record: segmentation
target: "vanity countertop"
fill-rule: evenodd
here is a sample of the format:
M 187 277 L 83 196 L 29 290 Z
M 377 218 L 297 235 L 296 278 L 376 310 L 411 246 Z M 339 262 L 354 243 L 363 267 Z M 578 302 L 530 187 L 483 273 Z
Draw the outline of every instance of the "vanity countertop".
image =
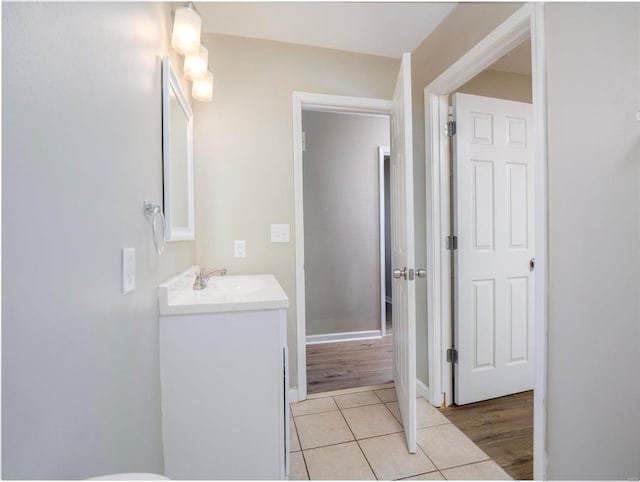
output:
M 194 290 L 192 287 L 196 274 L 201 269 L 195 266 L 160 285 L 158 289 L 159 308 L 160 316 L 261 310 L 288 308 L 289 300 L 281 286 L 272 274 L 250 275 L 237 275 L 215 276 L 208 281 L 208 286 L 202 290 Z

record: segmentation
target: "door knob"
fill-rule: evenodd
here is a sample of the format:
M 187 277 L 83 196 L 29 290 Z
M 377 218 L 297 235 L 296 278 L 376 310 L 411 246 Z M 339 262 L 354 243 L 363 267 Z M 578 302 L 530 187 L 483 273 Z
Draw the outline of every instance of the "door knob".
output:
M 399 269 L 394 269 L 392 273 L 394 278 L 402 278 L 407 279 L 407 271 L 406 267 L 401 270 Z
M 425 278 L 427 273 L 425 269 L 417 269 L 416 272 L 416 276 L 419 278 Z

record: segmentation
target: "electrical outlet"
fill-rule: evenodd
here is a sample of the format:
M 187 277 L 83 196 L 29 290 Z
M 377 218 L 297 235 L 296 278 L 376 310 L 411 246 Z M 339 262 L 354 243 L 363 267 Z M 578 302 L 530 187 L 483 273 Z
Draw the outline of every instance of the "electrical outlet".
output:
M 271 243 L 286 243 L 290 242 L 290 231 L 289 224 L 271 224 Z
M 234 257 L 237 258 L 245 258 L 246 256 L 246 241 L 244 240 L 235 240 L 234 243 Z
M 135 290 L 135 248 L 122 248 L 122 294 L 128 294 Z

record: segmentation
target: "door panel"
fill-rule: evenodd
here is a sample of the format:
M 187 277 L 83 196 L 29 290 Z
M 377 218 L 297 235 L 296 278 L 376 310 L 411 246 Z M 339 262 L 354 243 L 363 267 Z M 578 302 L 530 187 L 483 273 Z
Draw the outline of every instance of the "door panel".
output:
M 534 252 L 533 150 L 529 145 L 532 126 L 532 105 L 528 104 L 463 94 L 454 94 L 453 98 L 456 133 L 454 137 L 454 232 L 458 237 L 458 249 L 454 251 L 455 295 L 454 337 L 459 360 L 455 367 L 455 403 L 464 404 L 532 389 L 534 379 L 533 354 L 533 276 L 529 264 Z
M 410 54 L 404 54 L 394 94 L 391 116 L 391 162 L 392 268 L 413 273 L 415 256 L 414 241 L 412 131 Z M 416 365 L 415 350 L 416 346 L 415 323 L 415 282 L 412 275 L 393 279 L 392 311 L 393 321 L 394 360 L 393 369 L 397 397 L 406 437 L 408 450 L 412 453 L 416 453 Z

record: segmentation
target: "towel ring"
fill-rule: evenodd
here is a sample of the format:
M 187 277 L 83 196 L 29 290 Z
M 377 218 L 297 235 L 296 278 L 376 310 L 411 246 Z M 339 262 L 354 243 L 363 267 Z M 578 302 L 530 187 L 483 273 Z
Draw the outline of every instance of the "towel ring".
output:
M 160 205 L 154 204 L 149 201 L 144 201 L 144 214 L 152 219 L 152 234 L 155 248 L 158 254 L 162 254 L 164 250 L 166 241 L 165 236 L 166 228 L 165 219 Z M 162 234 L 161 239 L 158 235 L 158 219 L 160 219 L 162 230 Z

